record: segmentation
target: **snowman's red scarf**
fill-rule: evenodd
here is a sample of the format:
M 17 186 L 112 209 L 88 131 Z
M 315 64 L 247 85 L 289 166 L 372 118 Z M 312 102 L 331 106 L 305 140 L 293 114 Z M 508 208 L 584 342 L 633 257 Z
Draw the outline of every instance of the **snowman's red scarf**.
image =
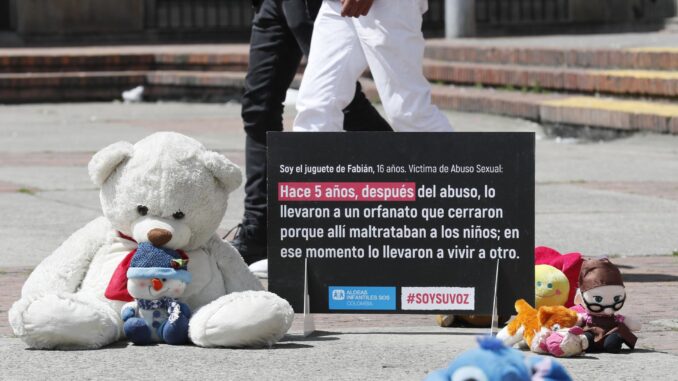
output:
M 127 254 L 117 267 L 112 276 L 105 293 L 105 297 L 111 300 L 125 301 L 126 302 L 132 301 L 135 299 L 127 292 L 127 283 L 128 279 L 126 275 L 133 257 L 136 252 L 136 248 Z M 119 237 L 136 243 L 134 239 L 119 232 L 117 232 Z M 181 255 L 182 259 L 188 260 L 188 257 L 183 250 L 175 250 Z

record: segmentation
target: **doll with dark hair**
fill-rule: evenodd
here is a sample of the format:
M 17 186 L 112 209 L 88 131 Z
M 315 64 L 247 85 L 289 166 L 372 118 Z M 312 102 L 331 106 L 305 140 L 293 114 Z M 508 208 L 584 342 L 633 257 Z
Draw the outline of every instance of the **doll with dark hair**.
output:
M 626 344 L 630 349 L 634 349 L 637 339 L 633 332 L 640 330 L 641 324 L 631 317 L 619 314 L 626 301 L 626 293 L 621 273 L 617 267 L 607 259 L 590 259 L 583 263 L 579 278 L 579 288 L 576 300 L 580 305 L 579 309 L 580 313 L 578 325 L 582 327 L 589 343 L 588 352 L 602 352 L 617 353 L 621 351 L 622 344 Z

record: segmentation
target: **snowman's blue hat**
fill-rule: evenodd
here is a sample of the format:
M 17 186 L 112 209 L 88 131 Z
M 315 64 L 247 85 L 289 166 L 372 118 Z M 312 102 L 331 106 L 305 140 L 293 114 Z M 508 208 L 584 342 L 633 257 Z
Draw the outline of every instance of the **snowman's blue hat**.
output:
M 189 284 L 192 278 L 191 273 L 187 271 L 187 267 L 188 259 L 182 258 L 182 255 L 176 250 L 155 247 L 150 242 L 141 242 L 134 254 L 127 272 L 127 278 L 131 279 L 140 278 L 154 278 L 177 279 Z

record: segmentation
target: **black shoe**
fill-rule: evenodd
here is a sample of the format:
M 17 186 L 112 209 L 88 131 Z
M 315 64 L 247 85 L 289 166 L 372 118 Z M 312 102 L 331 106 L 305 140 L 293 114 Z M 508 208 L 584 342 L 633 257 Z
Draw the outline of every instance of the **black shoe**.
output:
M 610 353 L 617 353 L 621 352 L 623 342 L 624 342 L 623 338 L 616 331 L 607 336 L 604 340 L 604 348 L 605 352 Z
M 230 242 L 244 259 L 245 263 L 249 265 L 260 260 L 267 259 L 266 234 L 265 230 L 259 228 L 255 225 L 244 222 L 239 224 L 225 235 L 228 236 L 231 231 L 235 230 L 235 237 Z

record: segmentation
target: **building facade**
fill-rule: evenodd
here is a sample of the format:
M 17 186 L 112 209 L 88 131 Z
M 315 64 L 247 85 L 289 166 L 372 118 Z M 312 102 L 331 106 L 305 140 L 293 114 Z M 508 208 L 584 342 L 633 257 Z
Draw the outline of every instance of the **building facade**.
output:
M 0 33 L 16 35 L 17 41 L 58 41 L 84 38 L 93 39 L 104 36 L 108 39 L 157 40 L 225 39 L 230 40 L 241 40 L 247 38 L 253 12 L 250 0 L 4 0 L 0 0 Z M 505 35 L 551 33 L 598 32 L 661 28 L 664 20 L 675 16 L 678 0 L 467 0 L 473 2 L 476 35 Z M 428 36 L 443 36 L 445 28 L 445 0 L 429 0 L 430 10 L 425 16 L 424 31 Z

